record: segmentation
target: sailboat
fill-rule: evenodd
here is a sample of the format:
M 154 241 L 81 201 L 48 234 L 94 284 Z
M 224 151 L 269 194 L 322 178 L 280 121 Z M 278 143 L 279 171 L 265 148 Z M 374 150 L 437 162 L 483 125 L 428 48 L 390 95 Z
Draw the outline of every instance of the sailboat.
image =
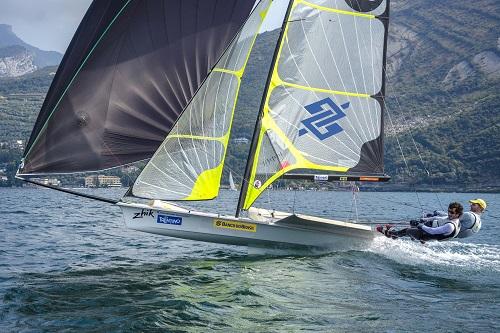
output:
M 248 246 L 294 246 L 340 248 L 371 240 L 376 234 L 370 226 L 289 212 L 270 211 L 253 206 L 260 195 L 278 179 L 296 179 L 318 181 L 387 181 L 383 165 L 383 121 L 389 4 L 389 0 L 289 0 L 271 63 L 254 130 L 235 215 L 193 210 L 183 206 L 182 202 L 213 199 L 218 196 L 241 80 L 259 29 L 268 12 L 271 0 L 263 0 L 253 7 L 253 1 L 225 1 L 223 10 L 217 1 L 125 1 L 107 4 L 95 0 L 77 32 L 50 89 L 34 128 L 17 176 L 28 181 L 31 175 L 101 170 L 141 160 L 150 159 L 128 192 L 120 201 L 107 200 L 121 208 L 126 226 L 137 231 L 194 240 Z M 91 23 L 98 24 L 95 29 L 88 28 Z
M 237 191 L 237 188 L 236 188 L 232 174 L 232 173 L 230 170 L 229 177 L 229 182 L 230 190 L 233 191 Z

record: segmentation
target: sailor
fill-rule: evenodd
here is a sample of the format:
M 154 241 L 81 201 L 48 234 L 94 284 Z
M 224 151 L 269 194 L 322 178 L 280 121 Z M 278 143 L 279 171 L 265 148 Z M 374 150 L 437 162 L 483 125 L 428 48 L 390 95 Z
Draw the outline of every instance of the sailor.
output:
M 419 241 L 423 243 L 430 240 L 436 240 L 441 241 L 456 238 L 460 231 L 460 223 L 459 219 L 463 212 L 463 206 L 457 202 L 452 202 L 448 207 L 447 216 L 433 220 L 433 226 L 429 226 L 424 223 L 421 223 L 417 226 L 396 230 L 393 225 L 377 226 L 376 230 L 391 238 L 397 238 L 406 236 Z
M 469 212 L 465 212 L 460 218 L 461 229 L 457 237 L 460 238 L 464 238 L 469 237 L 475 234 L 480 231 L 481 225 L 481 215 L 487 206 L 485 200 L 479 198 L 475 199 L 469 200 L 470 205 L 471 204 Z
M 481 215 L 486 208 L 487 204 L 483 199 L 478 198 L 469 200 L 470 205 L 470 211 L 463 213 L 460 218 L 460 222 L 461 228 L 457 238 L 464 238 L 469 237 L 479 232 L 481 225 Z M 410 221 L 410 225 L 417 226 L 419 223 L 423 223 L 428 226 L 435 226 L 438 220 L 447 217 L 446 213 L 442 212 L 434 211 L 434 213 L 419 220 L 414 220 Z

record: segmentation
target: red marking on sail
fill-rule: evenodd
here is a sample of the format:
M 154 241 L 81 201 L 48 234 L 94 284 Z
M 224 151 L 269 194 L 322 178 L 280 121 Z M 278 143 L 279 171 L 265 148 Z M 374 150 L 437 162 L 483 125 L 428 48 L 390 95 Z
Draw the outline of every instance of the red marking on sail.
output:
M 280 163 L 281 170 L 282 169 L 283 169 L 289 166 L 290 164 L 288 161 L 284 161 Z

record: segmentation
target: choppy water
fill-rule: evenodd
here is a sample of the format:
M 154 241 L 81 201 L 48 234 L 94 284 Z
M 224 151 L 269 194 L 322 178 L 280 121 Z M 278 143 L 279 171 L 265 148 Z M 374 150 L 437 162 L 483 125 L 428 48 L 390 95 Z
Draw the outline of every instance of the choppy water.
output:
M 244 248 L 188 241 L 140 233 L 126 229 L 123 225 L 120 211 L 114 206 L 47 190 L 33 189 L 0 189 L 0 332 L 135 332 L 139 331 L 184 332 L 397 332 L 406 331 L 489 332 L 498 331 L 500 315 L 500 221 L 499 194 L 419 194 L 419 198 L 413 193 L 360 193 L 358 205 L 359 219 L 398 220 L 413 218 L 420 213 L 418 200 L 428 209 L 440 208 L 438 202 L 462 201 L 479 196 L 489 201 L 489 212 L 483 216 L 483 231 L 473 239 L 422 245 L 416 242 L 379 238 L 366 250 L 317 254 L 295 253 L 276 255 L 250 253 Z M 275 192 L 262 200 L 261 205 L 289 209 L 319 215 L 346 218 L 354 216 L 350 193 L 314 192 Z M 219 202 L 197 204 L 203 206 L 216 205 L 218 209 L 228 212 L 234 210 L 235 192 L 224 192 Z

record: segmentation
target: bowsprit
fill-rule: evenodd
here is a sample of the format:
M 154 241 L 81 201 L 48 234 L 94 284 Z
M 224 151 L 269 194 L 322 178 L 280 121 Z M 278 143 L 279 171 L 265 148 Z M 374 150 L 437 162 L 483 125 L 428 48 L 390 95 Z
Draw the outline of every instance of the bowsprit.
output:
M 306 127 L 299 130 L 299 137 L 309 132 L 322 141 L 343 131 L 343 129 L 336 121 L 346 116 L 346 115 L 342 110 L 348 109 L 350 102 L 343 103 L 340 107 L 333 101 L 329 97 L 321 100 L 305 106 L 304 107 L 312 116 L 302 121 L 302 124 Z

